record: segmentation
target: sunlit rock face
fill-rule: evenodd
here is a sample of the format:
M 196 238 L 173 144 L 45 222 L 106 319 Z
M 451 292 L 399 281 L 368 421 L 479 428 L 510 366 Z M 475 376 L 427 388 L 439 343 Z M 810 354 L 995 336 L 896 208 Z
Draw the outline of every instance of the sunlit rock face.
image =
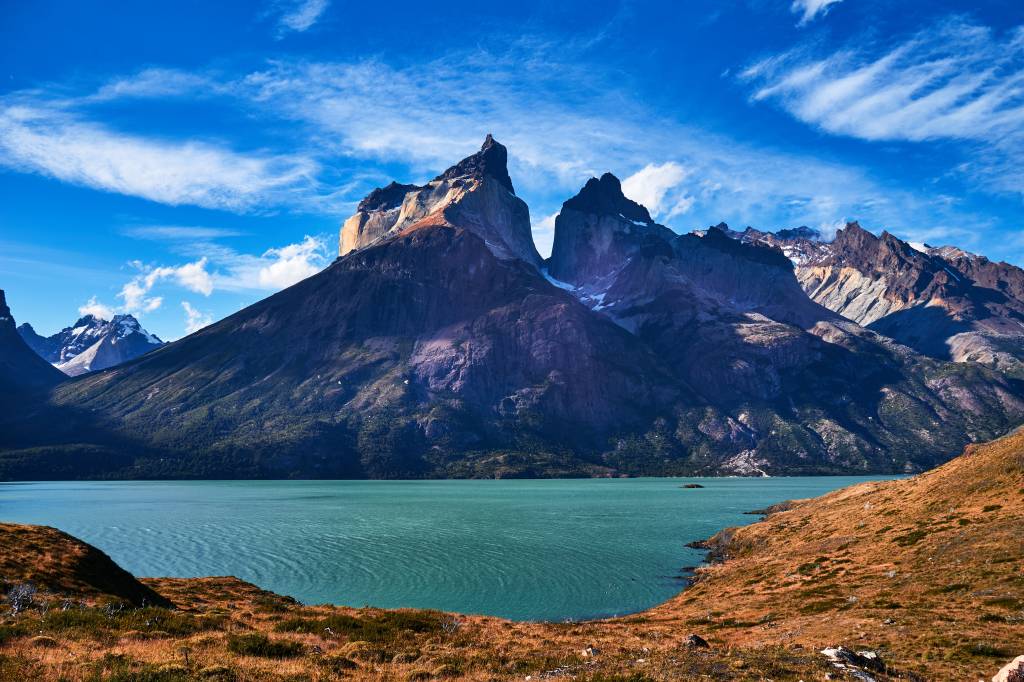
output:
M 507 149 L 488 135 L 479 152 L 457 163 L 423 187 L 393 183 L 386 187 L 375 190 L 360 203 L 355 214 L 345 221 L 340 232 L 339 252 L 341 256 L 417 227 L 444 224 L 469 230 L 481 237 L 496 256 L 506 259 L 519 258 L 538 268 L 542 263 L 533 241 L 528 207 L 515 193 L 507 168 Z

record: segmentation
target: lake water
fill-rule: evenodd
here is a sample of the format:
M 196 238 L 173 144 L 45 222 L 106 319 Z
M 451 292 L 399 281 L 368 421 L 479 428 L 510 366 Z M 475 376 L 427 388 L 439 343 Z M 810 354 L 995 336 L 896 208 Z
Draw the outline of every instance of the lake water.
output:
M 233 575 L 307 603 L 433 608 L 522 619 L 580 619 L 639 611 L 670 598 L 682 589 L 681 567 L 700 564 L 703 553 L 683 547 L 689 541 L 706 538 L 722 528 L 757 520 L 742 513 L 787 499 L 809 497 L 868 479 L 860 477 L 804 477 L 760 479 L 617 479 L 457 481 L 344 481 L 60 482 L 0 484 L 0 520 L 55 526 L 100 548 L 130 572 L 142 576 L 178 576 Z M 687 482 L 700 482 L 704 489 L 680 489 Z

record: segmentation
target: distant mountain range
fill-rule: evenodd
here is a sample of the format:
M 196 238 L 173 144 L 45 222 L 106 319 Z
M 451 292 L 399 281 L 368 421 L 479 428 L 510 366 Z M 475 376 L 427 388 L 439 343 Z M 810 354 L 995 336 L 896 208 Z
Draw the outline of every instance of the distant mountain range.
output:
M 72 325 L 49 337 L 44 337 L 36 333 L 31 324 L 23 323 L 16 328 L 28 346 L 44 359 L 69 376 L 76 376 L 92 371 L 108 368 L 123 363 L 166 344 L 143 328 L 131 314 L 115 315 L 109 322 L 90 314 L 82 317 Z
M 996 275 L 977 262 L 897 247 L 892 237 L 876 238 L 852 223 L 829 245 L 810 230 L 735 233 L 724 225 L 684 236 L 654 222 L 646 208 L 626 198 L 613 174 L 591 179 L 557 216 L 552 256 L 542 261 L 532 242 L 528 207 L 514 192 L 505 148 L 489 136 L 480 150 L 422 186 L 393 183 L 370 194 L 341 228 L 338 260 L 320 273 L 158 351 L 54 386 L 45 404 L 61 414 L 58 421 L 41 412 L 5 415 L 20 436 L 0 443 L 0 477 L 461 477 L 602 475 L 875 473 L 921 471 L 951 457 L 966 443 L 998 436 L 1024 420 L 1024 386 L 995 332 L 1017 318 L 1005 290 L 1017 269 L 998 263 Z M 952 346 L 994 349 L 986 352 L 944 352 L 932 336 L 938 328 Z M 918 344 L 906 328 L 928 324 Z M 906 324 L 878 325 L 902 312 Z
M 998 263 L 955 247 L 932 247 L 903 241 L 884 231 L 878 238 L 854 222 L 841 229 L 831 242 L 825 242 L 812 230 L 766 233 L 748 228 L 745 232 L 731 234 L 745 242 L 775 245 L 792 257 L 800 284 L 813 300 L 846 317 L 929 356 L 944 360 L 978 362 L 1024 379 L 1024 270 L 1006 263 Z

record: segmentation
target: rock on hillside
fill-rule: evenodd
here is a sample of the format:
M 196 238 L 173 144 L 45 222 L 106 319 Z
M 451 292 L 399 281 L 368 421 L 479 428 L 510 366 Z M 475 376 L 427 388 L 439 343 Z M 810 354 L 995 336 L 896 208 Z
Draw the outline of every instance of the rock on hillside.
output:
M 137 580 L 98 549 L 54 528 L 6 523 L 0 523 L 0 577 L 6 584 L 6 590 L 18 584 L 30 583 L 40 590 L 67 596 L 74 599 L 113 600 L 136 606 L 169 606 L 170 602 Z

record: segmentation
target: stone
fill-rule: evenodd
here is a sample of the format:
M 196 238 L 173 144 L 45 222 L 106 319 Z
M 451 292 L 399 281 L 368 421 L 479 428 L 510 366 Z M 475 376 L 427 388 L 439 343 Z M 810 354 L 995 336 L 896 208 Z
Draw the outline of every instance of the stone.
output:
M 998 671 L 996 675 L 992 677 L 992 682 L 1024 682 L 1024 654 L 1017 657 Z
M 685 646 L 693 648 L 710 648 L 709 643 L 705 639 L 698 635 L 694 634 L 690 634 L 684 642 Z

